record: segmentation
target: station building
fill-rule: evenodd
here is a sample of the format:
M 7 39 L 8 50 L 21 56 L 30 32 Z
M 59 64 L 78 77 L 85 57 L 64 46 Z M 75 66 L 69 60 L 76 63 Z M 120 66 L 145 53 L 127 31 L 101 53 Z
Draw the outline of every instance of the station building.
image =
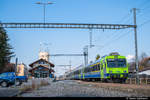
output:
M 39 55 L 39 59 L 35 61 L 28 65 L 32 68 L 29 70 L 29 71 L 32 77 L 39 78 L 44 78 L 48 77 L 53 78 L 54 76 L 54 72 L 53 67 L 54 69 L 54 63 L 53 65 L 50 61 L 49 63 L 49 54 L 46 52 L 40 52 Z

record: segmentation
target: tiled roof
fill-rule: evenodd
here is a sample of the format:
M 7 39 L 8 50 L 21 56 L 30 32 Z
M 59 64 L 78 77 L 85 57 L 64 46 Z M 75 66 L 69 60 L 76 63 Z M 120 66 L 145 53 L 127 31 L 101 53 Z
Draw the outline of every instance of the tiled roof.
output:
M 28 65 L 31 67 L 33 67 L 34 64 L 40 61 L 43 61 L 49 64 L 50 64 L 51 67 L 54 67 L 54 64 L 50 63 L 50 62 L 43 59 L 40 59 Z

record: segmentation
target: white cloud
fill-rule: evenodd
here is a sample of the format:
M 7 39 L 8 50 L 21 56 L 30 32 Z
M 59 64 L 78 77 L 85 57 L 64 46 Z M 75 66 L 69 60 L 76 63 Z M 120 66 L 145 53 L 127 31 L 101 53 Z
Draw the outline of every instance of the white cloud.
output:
M 128 62 L 130 62 L 136 57 L 134 55 L 130 55 L 130 54 L 126 56 Z

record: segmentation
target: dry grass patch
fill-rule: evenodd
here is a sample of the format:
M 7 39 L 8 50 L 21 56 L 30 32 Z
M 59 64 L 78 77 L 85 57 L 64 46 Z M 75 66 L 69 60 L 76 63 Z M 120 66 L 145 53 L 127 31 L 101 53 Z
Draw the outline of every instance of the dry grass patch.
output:
M 35 80 L 32 80 L 32 84 L 24 85 L 20 88 L 20 89 L 22 93 L 35 90 L 39 89 L 40 87 L 49 85 L 48 81 L 46 80 L 40 80 L 40 82 L 36 82 Z

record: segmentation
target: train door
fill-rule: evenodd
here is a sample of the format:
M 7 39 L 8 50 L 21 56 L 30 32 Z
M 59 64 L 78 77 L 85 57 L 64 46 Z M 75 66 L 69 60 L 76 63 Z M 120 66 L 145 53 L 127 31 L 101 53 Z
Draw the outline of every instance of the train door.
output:
M 102 80 L 104 77 L 103 69 L 104 65 L 101 61 L 100 66 L 100 76 Z
M 97 71 L 100 71 L 98 72 L 99 76 L 98 78 L 101 78 L 101 74 L 100 63 L 98 63 L 97 66 Z
M 104 62 L 103 72 L 104 76 L 104 78 L 107 78 L 106 73 L 106 62 Z

